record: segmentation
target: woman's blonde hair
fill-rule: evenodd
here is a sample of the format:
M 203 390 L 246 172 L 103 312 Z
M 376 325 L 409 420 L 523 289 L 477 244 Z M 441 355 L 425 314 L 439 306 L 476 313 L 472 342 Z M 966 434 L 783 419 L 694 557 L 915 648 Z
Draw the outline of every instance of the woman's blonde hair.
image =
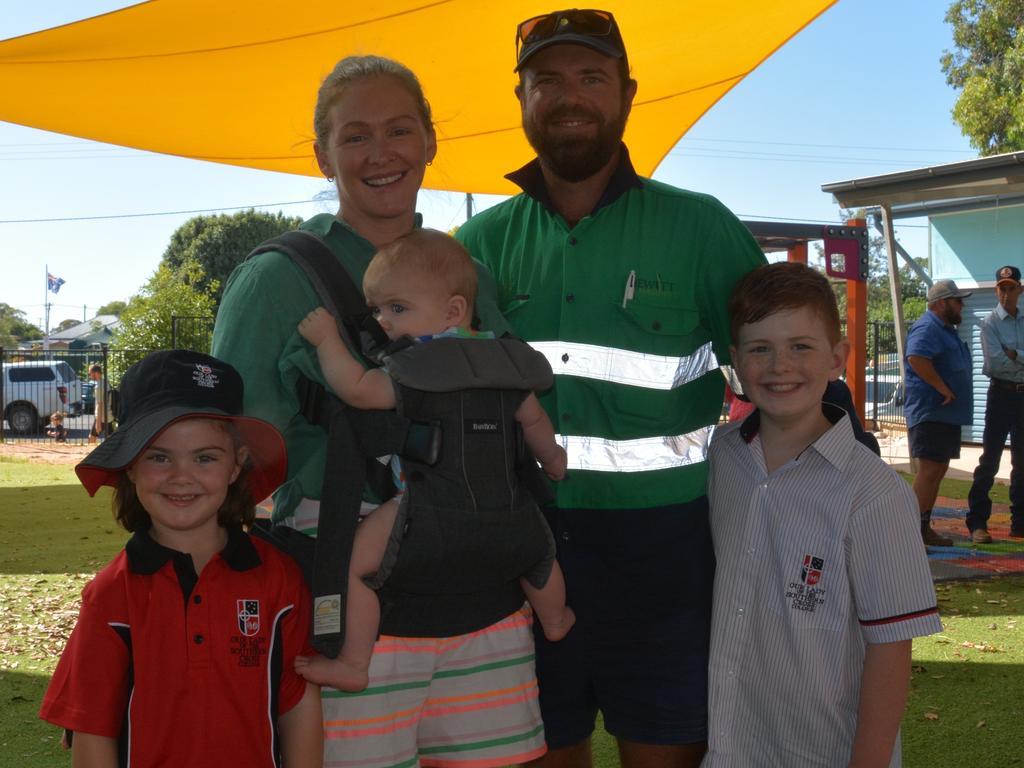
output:
M 322 147 L 326 146 L 331 128 L 329 114 L 331 106 L 349 84 L 368 78 L 383 76 L 391 76 L 414 98 L 424 128 L 428 133 L 434 130 L 431 109 L 418 78 L 408 67 L 392 59 L 374 55 L 362 56 L 349 56 L 341 59 L 323 81 L 319 89 L 314 112 L 313 125 L 317 143 Z

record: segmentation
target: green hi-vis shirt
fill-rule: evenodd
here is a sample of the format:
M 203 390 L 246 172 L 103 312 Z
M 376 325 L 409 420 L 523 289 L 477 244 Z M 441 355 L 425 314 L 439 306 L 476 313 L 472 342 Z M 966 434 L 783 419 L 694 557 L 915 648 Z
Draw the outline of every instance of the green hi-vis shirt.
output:
M 734 284 L 743 274 L 765 263 L 763 254 L 746 227 L 715 199 L 636 176 L 624 148 L 622 161 L 597 209 L 572 227 L 545 204 L 547 197 L 536 161 L 509 176 L 528 191 L 479 214 L 460 228 L 456 237 L 491 270 L 498 284 L 499 306 L 517 334 L 546 355 L 556 375 L 554 388 L 540 397 L 569 456 L 569 476 L 556 485 L 557 503 L 562 508 L 645 508 L 689 501 L 705 494 L 708 440 L 721 412 L 725 382 L 717 363 L 727 364 L 730 338 L 727 301 Z
M 269 421 L 283 433 L 288 451 L 288 472 L 286 482 L 274 496 L 274 520 L 289 516 L 303 497 L 317 500 L 321 498 L 327 435 L 321 427 L 308 423 L 301 414 L 295 387 L 300 374 L 327 387 L 314 348 L 298 334 L 297 324 L 322 301 L 300 268 L 284 254 L 270 251 L 251 258 L 237 267 L 229 277 L 216 319 L 212 354 L 236 367 L 245 383 L 244 413 Z M 374 253 L 374 246 L 331 214 L 319 214 L 300 226 L 322 237 L 360 289 L 363 275 Z M 508 329 L 496 308 L 494 284 L 487 270 L 480 270 L 476 311 L 483 327 L 501 333 Z

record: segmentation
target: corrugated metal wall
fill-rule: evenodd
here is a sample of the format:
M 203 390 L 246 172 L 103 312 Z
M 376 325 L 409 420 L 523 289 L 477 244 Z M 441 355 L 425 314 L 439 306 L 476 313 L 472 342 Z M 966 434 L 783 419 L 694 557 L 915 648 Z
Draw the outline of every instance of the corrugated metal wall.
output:
M 981 340 L 981 322 L 995 307 L 997 303 L 993 284 L 988 284 L 977 287 L 971 296 L 965 299 L 963 313 L 963 321 L 958 330 L 960 337 L 970 348 L 972 360 L 973 384 L 973 422 L 962 429 L 962 441 L 981 445 L 984 426 L 986 397 L 989 380 L 982 372 L 983 364 L 983 356 Z

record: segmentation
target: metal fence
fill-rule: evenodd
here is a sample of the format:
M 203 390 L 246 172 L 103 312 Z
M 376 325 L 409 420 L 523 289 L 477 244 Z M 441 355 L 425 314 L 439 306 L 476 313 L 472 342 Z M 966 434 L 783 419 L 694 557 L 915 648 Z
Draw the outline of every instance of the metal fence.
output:
M 109 389 L 117 387 L 124 372 L 130 365 L 148 354 L 149 350 L 114 350 L 104 347 L 83 349 L 24 350 L 0 348 L 2 371 L 0 378 L 0 442 L 46 443 L 80 445 L 86 443 L 94 423 L 95 403 L 95 384 L 89 375 L 89 368 L 98 364 Z
M 895 328 L 895 324 L 891 322 L 870 322 L 867 328 L 867 347 L 865 377 L 866 390 L 865 403 L 865 419 L 867 427 L 884 425 L 900 427 L 905 425 L 903 386 L 900 379 L 901 362 L 898 356 Z M 845 321 L 841 330 L 845 333 Z
M 175 349 L 187 349 L 207 353 L 211 351 L 214 323 L 214 316 L 175 316 L 171 318 L 172 330 L 171 347 Z

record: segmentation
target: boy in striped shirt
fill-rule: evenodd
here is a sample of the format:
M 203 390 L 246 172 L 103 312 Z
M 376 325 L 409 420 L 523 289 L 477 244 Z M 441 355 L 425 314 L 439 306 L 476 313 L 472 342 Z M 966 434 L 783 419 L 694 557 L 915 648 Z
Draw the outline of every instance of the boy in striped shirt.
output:
M 730 301 L 733 363 L 745 393 L 758 409 L 742 422 L 721 428 L 711 446 L 709 492 L 716 561 L 709 684 L 709 751 L 702 765 L 709 768 L 775 766 L 900 766 L 899 727 L 908 689 L 912 638 L 941 631 L 928 564 L 917 537 L 917 506 L 911 490 L 890 468 L 855 439 L 847 413 L 821 399 L 828 382 L 840 377 L 849 344 L 841 337 L 837 307 L 828 279 L 802 264 L 775 263 L 752 271 L 737 283 Z

